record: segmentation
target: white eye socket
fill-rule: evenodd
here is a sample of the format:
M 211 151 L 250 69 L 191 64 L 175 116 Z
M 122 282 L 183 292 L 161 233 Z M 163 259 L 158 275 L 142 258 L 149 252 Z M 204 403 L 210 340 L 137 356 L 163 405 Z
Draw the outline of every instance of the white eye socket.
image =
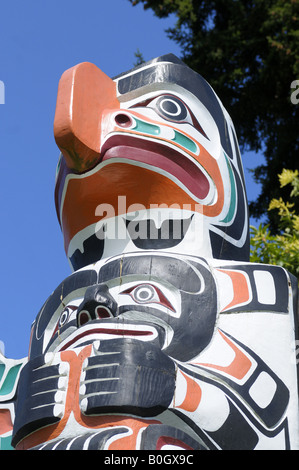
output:
M 147 303 L 152 302 L 159 301 L 156 291 L 154 287 L 150 285 L 142 285 L 137 287 L 130 293 L 136 302 L 141 303 Z
M 192 118 L 188 109 L 182 100 L 172 95 L 163 95 L 150 102 L 148 106 L 152 108 L 162 117 L 167 120 L 179 122 L 187 122 L 193 124 Z

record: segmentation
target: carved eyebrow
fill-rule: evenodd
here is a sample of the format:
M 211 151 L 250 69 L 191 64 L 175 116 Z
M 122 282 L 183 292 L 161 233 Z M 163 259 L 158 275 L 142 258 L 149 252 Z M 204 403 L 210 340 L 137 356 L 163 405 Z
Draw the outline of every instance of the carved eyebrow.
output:
M 79 306 L 72 305 L 68 305 L 68 303 L 65 307 L 65 308 L 69 308 L 73 310 L 73 311 L 79 308 L 77 307 Z
M 133 274 L 135 275 L 147 273 L 149 275 L 158 279 L 162 279 L 178 289 L 188 292 L 197 292 L 199 289 L 200 281 L 194 267 L 183 259 L 173 258 L 169 258 L 165 256 L 140 255 L 138 256 L 124 256 L 122 259 L 122 277 Z M 120 275 L 120 259 L 115 259 L 102 266 L 99 272 L 99 276 L 98 283 L 102 283 L 114 279 L 119 279 Z M 181 271 L 185 274 L 182 276 L 178 275 Z

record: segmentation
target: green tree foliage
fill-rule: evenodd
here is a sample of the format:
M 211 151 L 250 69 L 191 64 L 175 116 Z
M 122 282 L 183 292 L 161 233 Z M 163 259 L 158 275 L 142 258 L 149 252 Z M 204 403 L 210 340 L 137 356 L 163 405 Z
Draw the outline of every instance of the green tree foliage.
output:
M 295 171 L 297 167 L 299 148 L 299 103 L 291 99 L 293 91 L 290 84 L 299 79 L 299 0 L 129 0 L 133 5 L 142 4 L 145 9 L 151 9 L 159 18 L 175 16 L 175 26 L 167 30 L 167 35 L 180 46 L 183 61 L 200 74 L 210 83 L 220 97 L 233 119 L 237 132 L 241 149 L 262 152 L 266 162 L 254 169 L 254 178 L 261 186 L 261 193 L 257 200 L 250 203 L 251 216 L 257 218 L 266 213 L 272 231 L 277 232 L 279 228 L 279 218 L 275 211 L 266 211 L 272 198 L 286 197 L 285 188 L 280 188 L 277 182 L 277 176 L 285 167 Z M 298 211 L 299 201 L 295 203 Z M 164 53 L 171 51 L 160 51 Z
M 138 48 L 137 50 L 134 54 L 136 60 L 134 64 L 134 67 L 138 66 L 145 62 L 143 55 Z
M 286 187 L 292 187 L 290 194 L 291 201 L 284 201 L 282 197 L 272 199 L 269 205 L 269 211 L 277 211 L 279 219 L 280 234 L 272 235 L 268 225 L 260 224 L 258 228 L 251 226 L 251 261 L 278 265 L 282 266 L 299 278 L 299 215 L 295 209 L 295 200 L 299 198 L 299 174 L 298 170 L 293 171 L 284 169 L 278 176 L 281 188 Z

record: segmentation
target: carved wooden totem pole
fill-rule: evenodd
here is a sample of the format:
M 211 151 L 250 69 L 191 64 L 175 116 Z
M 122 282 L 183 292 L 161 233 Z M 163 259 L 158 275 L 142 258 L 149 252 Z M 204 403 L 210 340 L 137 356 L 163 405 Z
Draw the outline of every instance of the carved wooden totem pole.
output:
M 9 443 L 16 449 L 81 449 L 124 450 L 192 449 L 196 450 L 299 449 L 298 408 L 296 280 L 281 267 L 249 263 L 248 209 L 241 159 L 233 125 L 228 114 L 207 82 L 173 55 L 165 55 L 112 79 L 93 64 L 82 63 L 66 71 L 59 82 L 54 132 L 61 155 L 57 170 L 55 195 L 58 218 L 62 229 L 66 253 L 73 271 L 48 298 L 33 323 L 28 358 L 18 361 L 0 358 L 0 427 L 2 448 Z

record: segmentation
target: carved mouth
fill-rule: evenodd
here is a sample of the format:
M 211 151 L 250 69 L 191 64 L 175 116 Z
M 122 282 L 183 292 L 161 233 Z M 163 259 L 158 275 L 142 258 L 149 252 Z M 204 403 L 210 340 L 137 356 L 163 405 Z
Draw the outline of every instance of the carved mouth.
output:
M 108 148 L 108 140 L 104 145 L 102 151 L 102 161 L 113 159 L 124 159 L 133 161 L 153 167 L 156 171 L 165 173 L 172 176 L 185 186 L 196 198 L 202 201 L 209 195 L 211 185 L 208 177 L 195 161 L 194 162 L 179 152 L 169 147 L 149 141 L 143 141 L 138 138 L 138 146 L 140 142 L 140 147 L 120 144 L 124 139 L 123 137 L 122 141 L 115 136 L 109 139 L 109 146 L 114 143 L 113 147 Z M 126 137 L 127 144 L 135 144 L 137 138 L 133 143 L 131 137 Z
M 132 310 L 121 313 L 119 317 L 99 320 L 94 320 L 74 330 L 63 339 L 56 351 L 63 351 L 67 349 L 73 349 L 80 346 L 92 343 L 99 340 L 105 340 L 121 338 L 133 338 L 142 341 L 149 341 L 155 344 L 162 349 L 166 347 L 172 339 L 173 335 L 172 328 L 163 320 L 154 316 L 149 313 L 146 314 L 146 320 L 144 317 L 144 313 Z
M 139 339 L 145 341 L 153 341 L 157 336 L 157 332 L 155 328 L 144 325 L 129 325 L 123 326 L 123 325 L 113 323 L 115 324 L 105 324 L 82 327 L 74 333 L 67 337 L 59 347 L 59 351 L 64 351 L 64 350 L 77 347 L 88 342 L 90 343 L 98 340 L 118 338 L 120 337 L 133 338 Z

